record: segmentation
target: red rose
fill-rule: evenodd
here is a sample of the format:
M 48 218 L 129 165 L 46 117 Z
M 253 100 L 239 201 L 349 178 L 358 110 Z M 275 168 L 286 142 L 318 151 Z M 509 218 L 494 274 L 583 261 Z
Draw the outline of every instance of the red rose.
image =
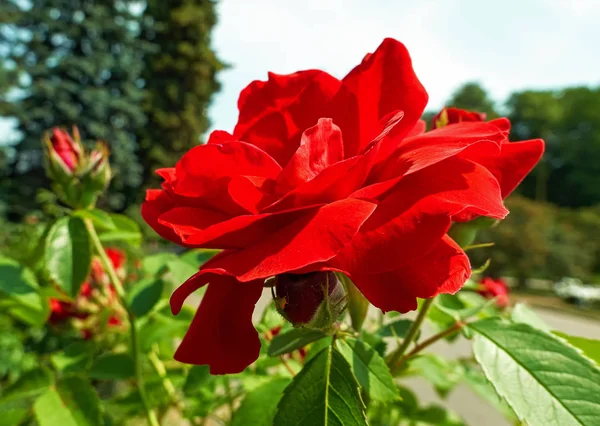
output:
M 501 307 L 507 307 L 509 300 L 509 294 L 508 287 L 505 281 L 501 279 L 495 279 L 488 277 L 484 277 L 480 284 L 480 288 L 478 292 L 483 296 L 490 299 L 495 298 L 498 306 Z
M 427 94 L 415 75 L 405 46 L 389 38 L 372 54 L 340 81 L 319 69 L 284 75 L 269 74 L 269 81 L 255 81 L 242 91 L 238 104 L 240 113 L 233 135 L 223 131 L 212 132 L 208 144 L 193 148 L 172 168 L 156 172 L 165 180 L 161 189 L 149 190 L 141 211 L 145 220 L 163 237 L 187 247 L 224 249 L 174 292 L 171 302 L 174 314 L 178 312 L 189 293 L 210 282 L 197 314 L 175 355 L 179 361 L 196 364 L 209 364 L 213 374 L 239 372 L 257 358 L 261 344 L 250 319 L 266 278 L 289 273 L 300 274 L 333 270 L 347 273 L 370 302 L 381 309 L 404 312 L 417 308 L 416 297 L 429 298 L 438 294 L 457 292 L 470 274 L 469 258 L 446 233 L 454 217 L 462 213 L 500 218 L 506 216 L 499 179 L 519 182 L 540 158 L 544 143 L 539 140 L 518 144 L 507 144 L 507 122 L 465 122 L 424 133 L 425 123 L 419 119 L 427 102 Z M 504 162 L 503 147 L 515 147 L 508 163 Z
M 473 111 L 469 111 L 451 107 L 449 108 L 443 108 L 432 120 L 432 128 L 434 129 L 443 127 L 449 124 L 456 124 L 462 122 L 473 122 L 484 121 L 486 117 L 486 114 Z
M 82 154 L 81 146 L 78 141 L 78 134 L 75 128 L 76 141 L 75 142 L 66 131 L 58 128 L 54 128 L 50 137 L 50 140 L 54 154 L 59 158 L 64 168 L 70 172 L 73 172 L 78 165 L 80 161 Z

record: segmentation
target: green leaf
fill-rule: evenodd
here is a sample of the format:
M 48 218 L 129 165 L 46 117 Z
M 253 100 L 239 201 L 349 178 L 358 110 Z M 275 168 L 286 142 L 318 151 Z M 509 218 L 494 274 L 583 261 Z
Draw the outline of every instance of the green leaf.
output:
M 17 426 L 22 425 L 25 420 L 30 416 L 32 406 L 31 402 L 23 400 L 18 400 L 6 401 L 0 400 L 0 417 L 3 426 Z
M 431 354 L 422 354 L 410 360 L 408 374 L 415 373 L 424 377 L 434 386 L 437 393 L 442 397 L 446 396 L 462 378 L 464 371 L 463 367 L 459 363 Z
M 336 275 L 345 288 L 346 293 L 347 309 L 350 315 L 352 327 L 355 331 L 360 331 L 366 318 L 370 304 L 370 303 L 352 281 L 349 277 L 342 273 L 337 273 Z
M 65 350 L 51 356 L 52 363 L 55 368 L 63 373 L 76 373 L 86 371 L 89 367 L 91 363 L 93 350 L 94 350 L 93 345 L 89 342 L 83 342 L 79 341 L 72 344 L 65 348 Z
M 91 378 L 103 380 L 123 380 L 131 378 L 135 375 L 135 366 L 132 358 L 129 354 L 121 353 L 116 354 L 106 354 L 96 359 L 93 364 L 89 375 Z
M 311 360 L 293 380 L 291 384 L 285 389 L 284 394 L 278 405 L 276 414 L 273 422 L 273 426 L 328 426 L 332 425 L 347 426 L 367 426 L 365 408 L 359 392 L 359 385 L 352 373 L 350 367 L 341 354 L 331 346 L 321 352 Z
M 537 314 L 526 305 L 522 303 L 517 303 L 513 309 L 511 313 L 511 320 L 517 323 L 522 323 L 527 324 L 533 327 L 543 331 L 550 332 L 550 328 Z
M 210 369 L 208 365 L 201 365 L 197 366 L 193 366 L 188 373 L 184 387 L 184 392 L 187 394 L 192 394 L 199 389 L 205 386 L 214 380 L 214 377 L 210 373 Z
M 400 319 L 384 325 L 377 331 L 377 335 L 384 337 L 392 337 L 396 336 L 399 338 L 404 338 L 414 321 L 407 319 Z
M 2 401 L 14 400 L 34 397 L 40 394 L 54 383 L 54 380 L 51 371 L 44 367 L 42 367 L 37 369 L 26 372 L 13 384 L 7 388 L 2 393 Z
M 351 338 L 336 341 L 336 346 L 340 353 L 351 367 L 353 373 L 360 385 L 367 393 L 371 399 L 384 402 L 398 400 L 399 396 L 397 388 L 394 383 L 391 373 L 384 360 L 374 349 L 364 342 Z
M 277 406 L 283 394 L 283 391 L 290 382 L 290 378 L 275 378 L 249 392 L 242 401 L 240 406 L 233 416 L 232 422 L 232 426 L 244 426 L 248 425 L 257 426 L 271 426 L 276 412 Z
M 332 345 L 332 336 L 326 336 L 326 337 L 316 341 L 311 344 L 305 358 L 305 365 L 316 356 L 324 349 Z
M 517 417 L 512 409 L 503 398 L 501 398 L 484 374 L 478 365 L 473 365 L 466 362 L 462 364 L 464 369 L 463 381 L 469 386 L 471 390 L 478 395 L 484 400 L 488 402 L 504 415 L 512 424 L 516 423 Z
M 549 334 L 525 324 L 508 324 L 496 320 L 488 319 L 471 324 L 470 328 L 475 332 L 474 352 L 487 377 L 501 396 L 506 399 L 520 419 L 532 426 L 556 426 L 573 425 L 596 426 L 600 417 L 600 370 L 570 346 Z
M 156 304 L 160 300 L 164 286 L 164 282 L 160 279 L 147 278 L 135 283 L 128 294 L 129 306 L 131 310 L 136 317 L 141 317 L 147 314 Z
M 117 228 L 110 215 L 110 214 L 98 209 L 92 209 L 88 210 L 79 210 L 75 211 L 74 215 L 81 218 L 85 219 L 89 219 L 93 222 L 94 226 L 98 231 L 109 230 L 109 231 L 118 229 Z
M 65 217 L 58 220 L 51 228 L 46 239 L 45 256 L 46 268 L 51 279 L 66 293 L 72 297 L 78 296 L 79 290 L 89 273 L 92 257 L 91 242 L 83 220 L 76 217 Z
M 600 366 L 600 341 L 596 340 L 588 339 L 583 337 L 575 336 L 568 335 L 557 331 L 553 331 L 553 335 L 554 334 L 567 341 L 571 345 L 582 351 L 582 354 L 594 362 L 598 366 Z
M 203 264 L 217 254 L 221 250 L 203 249 L 194 249 L 186 252 L 180 256 L 180 259 L 188 263 L 192 266 L 197 269 Z
M 149 350 L 154 343 L 166 340 L 171 340 L 182 337 L 189 327 L 189 322 L 179 318 L 181 315 L 174 317 L 170 315 L 165 315 L 158 313 L 151 316 L 144 317 L 149 321 L 140 326 L 139 335 L 139 341 L 140 347 L 144 350 Z
M 177 256 L 173 253 L 164 252 L 166 253 L 159 253 L 147 256 L 142 260 L 142 269 L 144 273 L 153 276 L 155 276 L 167 269 L 167 263 L 172 260 L 176 260 Z
M 34 411 L 39 426 L 97 426 L 102 424 L 102 417 L 98 397 L 89 382 L 82 378 L 78 377 L 66 377 L 58 385 L 56 389 L 50 389 L 37 399 L 34 405 Z
M 295 350 L 303 347 L 310 343 L 325 337 L 326 335 L 319 331 L 302 328 L 296 328 L 278 335 L 274 337 L 268 349 L 269 356 L 277 356 L 294 351 Z
M 15 317 L 31 325 L 41 325 L 45 323 L 49 315 L 49 306 L 44 297 L 40 294 L 40 290 L 34 273 L 14 260 L 0 256 L 0 308 Z
M 42 393 L 50 388 L 53 383 L 53 377 L 50 371 L 45 368 L 40 368 L 25 373 L 12 385 L 5 389 L 0 400 L 0 417 L 2 425 L 11 426 L 16 426 L 21 424 L 32 412 L 34 399 Z
M 184 261 L 180 259 L 175 259 L 167 262 L 167 267 L 169 272 L 165 278 L 174 284 L 178 286 L 184 282 L 193 275 L 198 272 L 198 267 L 195 267 Z
M 126 216 L 119 214 L 111 214 L 110 217 L 115 226 L 116 229 L 100 233 L 99 237 L 102 242 L 110 242 L 121 241 L 137 247 L 141 246 L 142 236 L 138 224 L 134 221 Z

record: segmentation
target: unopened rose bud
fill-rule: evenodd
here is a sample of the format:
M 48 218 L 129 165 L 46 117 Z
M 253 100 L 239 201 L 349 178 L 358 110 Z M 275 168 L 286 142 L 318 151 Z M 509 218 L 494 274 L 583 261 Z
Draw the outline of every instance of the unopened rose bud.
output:
M 306 274 L 283 274 L 276 277 L 275 288 L 275 300 L 278 311 L 289 321 L 295 325 L 322 330 L 329 329 L 342 313 L 345 307 L 345 291 L 334 272 L 314 272 Z
M 68 132 L 58 128 L 53 128 L 52 133 L 45 136 L 46 154 L 49 177 L 59 182 L 65 182 L 71 179 L 82 161 L 83 149 L 79 138 L 79 134 L 76 128 L 74 128 L 74 134 L 75 138 L 71 137 Z
M 109 150 L 106 144 L 98 142 L 95 149 L 90 154 L 86 171 L 86 189 L 98 191 L 103 191 L 108 185 L 112 176 L 112 175 L 108 159 L 109 157 Z

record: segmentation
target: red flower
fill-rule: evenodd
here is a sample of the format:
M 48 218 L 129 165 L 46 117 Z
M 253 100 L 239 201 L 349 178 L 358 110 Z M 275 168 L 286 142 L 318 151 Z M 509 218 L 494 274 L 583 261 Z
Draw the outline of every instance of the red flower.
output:
M 500 307 L 507 307 L 509 300 L 509 293 L 507 285 L 505 281 L 501 279 L 495 279 L 488 277 L 484 277 L 480 284 L 479 294 L 487 298 L 496 298 L 497 305 Z
M 118 316 L 114 315 L 113 315 L 109 317 L 107 322 L 108 326 L 112 327 L 116 327 L 122 325 L 122 321 Z
M 451 107 L 449 108 L 443 108 L 432 120 L 432 128 L 434 129 L 443 127 L 449 124 L 456 124 L 462 122 L 473 122 L 484 121 L 486 117 L 486 114 L 473 111 L 469 111 Z
M 72 317 L 74 314 L 74 307 L 72 303 L 64 301 L 54 298 L 49 298 L 50 310 L 50 314 L 49 321 L 52 325 L 63 321 L 68 318 Z
M 82 155 L 81 147 L 78 141 L 78 134 L 76 128 L 75 129 L 76 141 L 74 141 L 66 131 L 58 128 L 53 128 L 50 140 L 53 151 L 62 162 L 63 167 L 72 173 L 79 163 Z
M 415 75 L 405 46 L 388 38 L 341 81 L 318 69 L 286 75 L 269 74 L 269 81 L 255 81 L 242 91 L 238 104 L 241 113 L 233 134 L 221 131 L 212 132 L 208 144 L 192 148 L 174 167 L 156 172 L 165 180 L 161 189 L 149 190 L 142 211 L 143 217 L 161 236 L 184 246 L 225 249 L 172 294 L 172 311 L 177 314 L 189 293 L 210 282 L 197 314 L 175 355 L 180 362 L 210 365 L 212 374 L 240 372 L 257 358 L 261 344 L 250 319 L 266 278 L 289 273 L 301 274 L 331 270 L 345 272 L 373 304 L 383 310 L 409 311 L 417 307 L 416 297 L 429 298 L 438 294 L 457 292 L 471 273 L 467 255 L 445 234 L 454 218 L 460 214 L 482 215 L 501 219 L 507 214 L 502 202 L 501 179 L 519 182 L 543 154 L 542 140 L 507 145 L 507 121 L 465 122 L 424 133 L 425 123 L 419 119 L 427 102 L 427 94 Z M 510 167 L 499 164 L 505 145 L 512 154 Z

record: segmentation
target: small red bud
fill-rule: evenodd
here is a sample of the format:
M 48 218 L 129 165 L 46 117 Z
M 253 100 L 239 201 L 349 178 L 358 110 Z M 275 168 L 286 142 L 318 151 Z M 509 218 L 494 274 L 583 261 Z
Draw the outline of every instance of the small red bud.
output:
M 333 272 L 326 271 L 303 274 L 283 274 L 276 277 L 275 290 L 276 305 L 279 312 L 287 319 L 295 325 L 302 325 L 322 329 L 331 326 L 343 311 L 345 295 L 343 287 Z

